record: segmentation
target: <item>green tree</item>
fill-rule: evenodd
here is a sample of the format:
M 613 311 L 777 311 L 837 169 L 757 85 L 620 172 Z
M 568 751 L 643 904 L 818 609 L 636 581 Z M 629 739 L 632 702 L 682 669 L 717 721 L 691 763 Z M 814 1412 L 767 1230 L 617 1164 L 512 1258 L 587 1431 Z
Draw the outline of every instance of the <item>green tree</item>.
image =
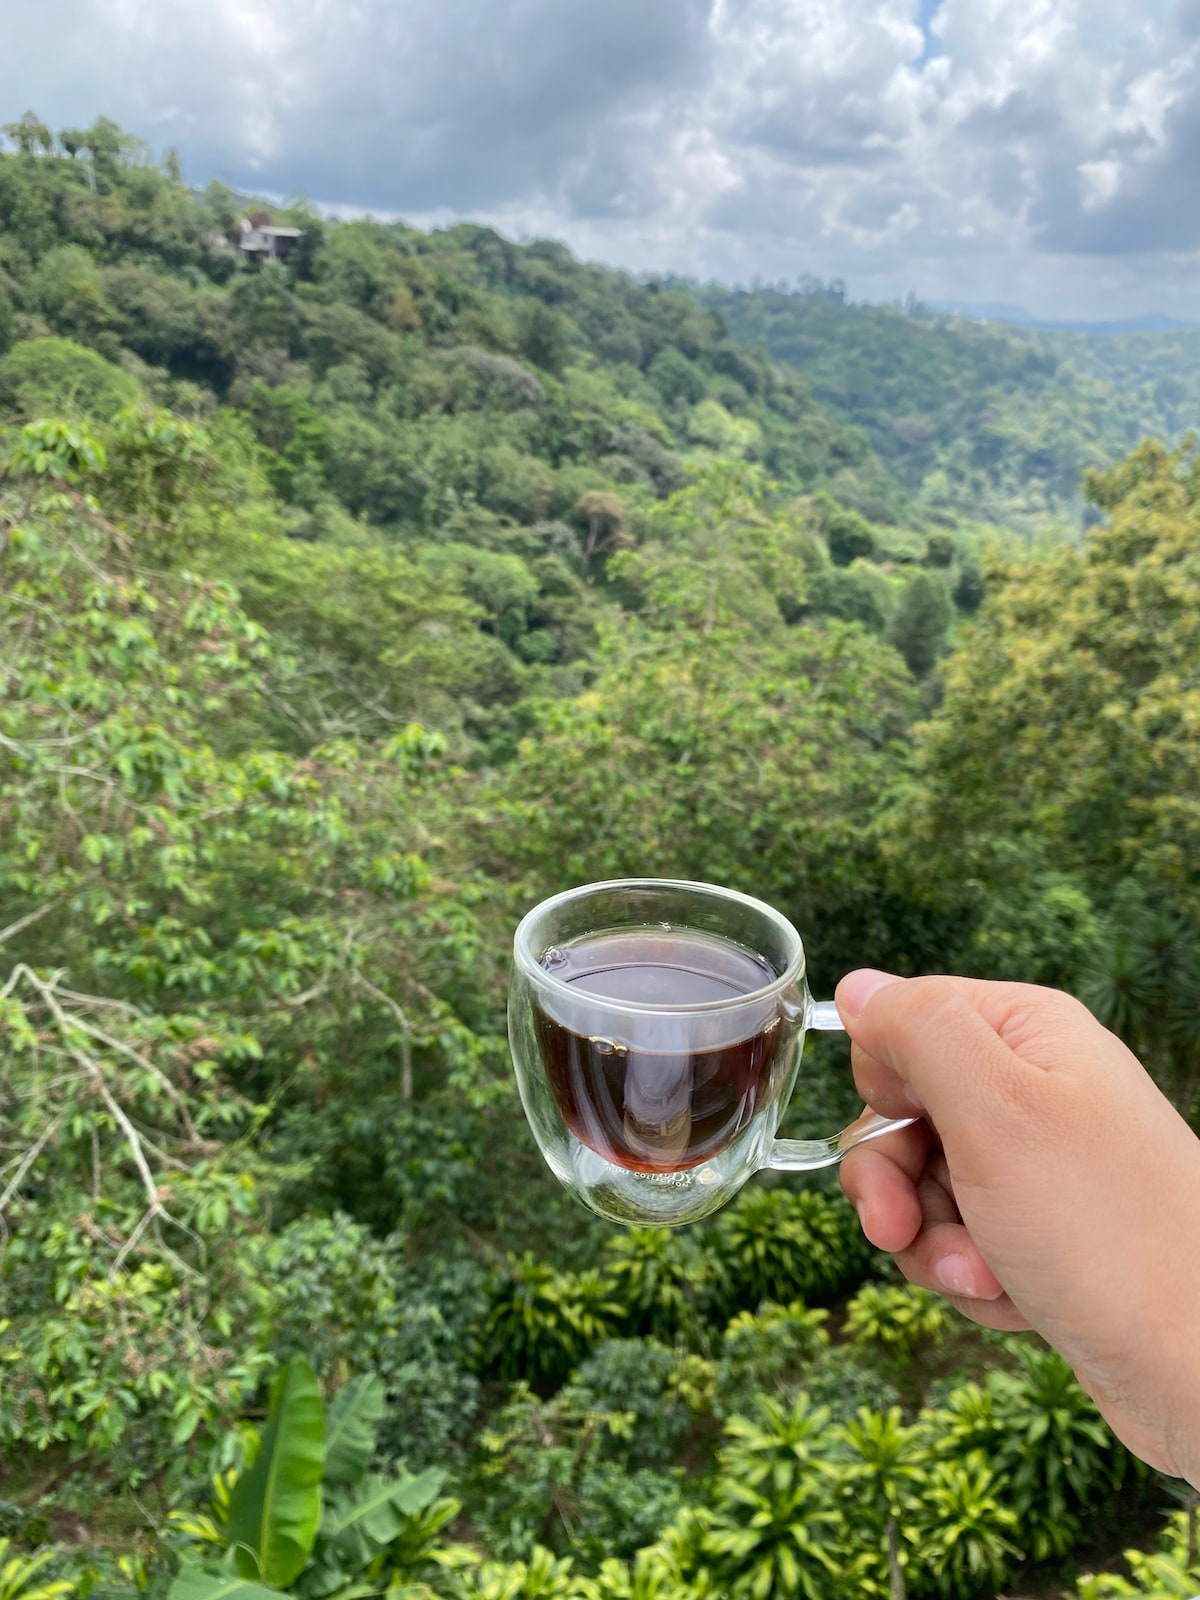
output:
M 1017 902 L 1048 869 L 1071 878 L 1107 924 L 1106 976 L 1082 950 L 1073 983 L 1089 979 L 1092 997 L 1139 1048 L 1172 1094 L 1191 1095 L 1195 1054 L 1175 1021 L 1148 1020 L 1149 991 L 1122 1012 L 1125 990 L 1170 947 L 1181 964 L 1194 945 L 1195 867 L 1200 845 L 1188 796 L 1197 759 L 1191 732 L 1194 663 L 1200 653 L 1197 550 L 1200 497 L 1195 456 L 1148 441 L 1113 472 L 1092 480 L 1091 491 L 1109 519 L 1092 527 L 1082 548 L 1061 548 L 1038 560 L 1000 572 L 963 645 L 944 665 L 945 697 L 918 742 L 921 781 L 904 802 L 906 849 L 929 851 L 935 878 L 976 879 L 989 900 Z M 1124 912 L 1140 905 L 1154 914 L 1123 932 Z
M 890 639 L 903 656 L 911 672 L 918 677 L 928 676 L 944 649 L 947 631 L 953 618 L 953 610 L 946 584 L 941 577 L 929 572 L 917 572 L 908 580 L 900 594 L 890 625 Z
M 832 505 L 823 512 L 820 520 L 828 545 L 831 558 L 837 566 L 847 567 L 855 560 L 872 558 L 877 550 L 875 533 L 865 518 L 855 511 Z
M 64 409 L 99 422 L 109 421 L 122 408 L 136 405 L 142 394 L 137 380 L 101 356 L 67 339 L 54 337 L 25 341 L 13 346 L 0 364 L 0 398 L 28 416 L 47 415 Z

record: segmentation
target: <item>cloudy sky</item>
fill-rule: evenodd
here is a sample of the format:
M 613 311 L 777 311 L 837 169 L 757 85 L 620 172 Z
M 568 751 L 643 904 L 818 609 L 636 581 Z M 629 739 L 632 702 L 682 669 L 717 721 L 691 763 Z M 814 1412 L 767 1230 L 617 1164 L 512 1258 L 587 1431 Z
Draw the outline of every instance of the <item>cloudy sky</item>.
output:
M 435 223 L 463 215 L 490 221 L 512 236 L 558 236 L 591 260 L 733 281 L 840 275 L 855 298 L 1014 302 L 1042 315 L 1112 317 L 1153 310 L 1200 319 L 1200 0 L 203 0 L 10 0 L 0 48 L 0 122 L 32 107 L 57 128 L 108 114 L 161 150 L 174 144 L 192 183 L 219 176 L 232 185 Z

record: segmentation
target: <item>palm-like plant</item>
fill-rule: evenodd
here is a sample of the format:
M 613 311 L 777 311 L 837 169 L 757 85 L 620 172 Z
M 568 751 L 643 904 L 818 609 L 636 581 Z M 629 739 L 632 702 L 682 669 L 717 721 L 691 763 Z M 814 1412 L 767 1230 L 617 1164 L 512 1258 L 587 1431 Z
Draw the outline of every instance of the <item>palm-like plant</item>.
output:
M 1118 1485 L 1129 1456 L 1108 1429 L 1066 1361 L 1054 1351 L 1021 1344 L 1016 1349 L 1023 1373 L 990 1373 L 987 1382 L 999 1431 L 992 1462 L 1009 1480 L 1008 1500 L 1017 1512 L 1030 1554 L 1039 1559 L 1063 1555 L 1072 1545 L 1078 1525 L 1078 1513 Z
M 680 1576 L 663 1545 L 659 1543 L 639 1550 L 630 1564 L 610 1558 L 602 1562 L 596 1580 L 601 1600 L 702 1600 L 708 1589 L 707 1583 L 691 1584 Z
M 796 1595 L 808 1600 L 834 1600 L 841 1574 L 836 1554 L 835 1531 L 840 1520 L 833 1498 L 834 1470 L 828 1458 L 829 1412 L 811 1407 L 803 1395 L 790 1407 L 764 1399 L 755 1419 L 733 1418 L 726 1426 L 727 1447 L 721 1452 L 711 1525 L 703 1538 L 701 1547 L 715 1569 L 719 1587 L 748 1600 L 764 1600 L 773 1595 Z
M 620 1302 L 631 1333 L 669 1341 L 695 1321 L 696 1299 L 711 1271 L 692 1243 L 672 1230 L 643 1226 L 610 1238 L 605 1247 L 607 1273 L 613 1285 L 613 1298 Z
M 1000 1584 L 1022 1552 L 1012 1540 L 1019 1519 L 1003 1502 L 1003 1484 L 980 1451 L 960 1459 L 933 1464 L 916 1508 L 913 1533 L 920 1552 L 920 1567 L 935 1592 L 947 1598 L 974 1595 Z
M 1126 1597 L 1136 1597 L 1140 1600 L 1192 1600 L 1200 1590 L 1200 1563 L 1196 1562 L 1194 1549 L 1188 1550 L 1195 1533 L 1189 1539 L 1188 1512 L 1176 1512 L 1170 1518 L 1162 1540 L 1162 1548 L 1155 1553 L 1128 1549 L 1124 1554 L 1132 1575 L 1132 1581 L 1114 1574 L 1089 1575 L 1080 1579 L 1078 1600 L 1122 1600 Z
M 838 1204 L 813 1191 L 752 1189 L 744 1191 L 722 1215 L 717 1225 L 720 1248 L 730 1280 L 730 1292 L 739 1306 L 753 1308 L 766 1299 L 784 1303 L 800 1298 L 810 1301 L 827 1297 L 859 1270 L 863 1257 L 855 1232 L 842 1221 Z
M 560 1274 L 528 1253 L 519 1260 L 510 1261 L 510 1272 L 497 1287 L 484 1331 L 485 1357 L 503 1380 L 558 1381 L 570 1371 L 589 1347 L 612 1333 L 622 1313 L 610 1281 L 594 1270 L 578 1274 Z
M 907 1358 L 919 1344 L 939 1342 L 944 1334 L 948 1319 L 944 1301 L 927 1290 L 912 1286 L 865 1284 L 848 1305 L 845 1328 L 856 1344 L 879 1347 L 901 1358 Z
M 594 1581 L 573 1572 L 573 1560 L 569 1557 L 559 1558 L 542 1546 L 535 1545 L 527 1561 L 519 1561 L 509 1564 L 486 1562 L 473 1569 L 468 1569 L 460 1578 L 456 1587 L 463 1600 L 599 1600 L 600 1589 Z
M 899 1407 L 892 1407 L 884 1414 L 861 1408 L 856 1418 L 840 1429 L 841 1458 L 837 1492 L 854 1545 L 868 1544 L 886 1570 L 889 1528 L 893 1529 L 898 1562 L 902 1569 L 908 1564 L 908 1546 L 915 1541 L 914 1511 L 929 1460 L 922 1430 L 904 1425 Z
M 44 1550 L 33 1556 L 10 1554 L 13 1545 L 8 1537 L 0 1538 L 0 1600 L 64 1600 L 75 1593 L 79 1585 L 76 1579 L 48 1577 L 47 1570 L 57 1557 L 55 1550 Z
M 1139 1600 L 1195 1600 L 1200 1582 L 1200 1572 L 1195 1568 L 1186 1568 L 1170 1555 L 1127 1551 L 1126 1556 L 1133 1574 L 1132 1581 L 1113 1574 L 1087 1575 L 1080 1580 L 1078 1590 L 1079 1600 L 1122 1600 L 1126 1597 L 1135 1597 Z

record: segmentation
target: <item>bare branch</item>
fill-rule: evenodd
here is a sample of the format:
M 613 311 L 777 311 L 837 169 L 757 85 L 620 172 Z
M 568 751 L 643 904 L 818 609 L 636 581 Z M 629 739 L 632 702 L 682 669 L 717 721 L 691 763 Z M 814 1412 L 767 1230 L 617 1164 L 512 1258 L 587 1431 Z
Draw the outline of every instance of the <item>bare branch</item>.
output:
M 411 1039 L 411 1026 L 405 1013 L 398 1003 L 359 972 L 353 970 L 349 975 L 352 982 L 390 1009 L 399 1024 L 401 1031 L 401 1098 L 410 1103 L 413 1096 L 413 1077 Z
M 0 944 L 6 942 L 9 938 L 14 937 L 46 916 L 61 905 L 64 897 L 61 896 L 52 901 L 18 919 L 0 931 Z
M 143 1058 L 100 1030 L 92 1028 L 65 1011 L 56 992 L 57 974 L 46 980 L 21 962 L 12 971 L 2 993 L 9 994 L 22 979 L 37 993 L 57 1025 L 66 1051 L 94 1083 L 97 1094 L 120 1131 L 146 1196 L 146 1209 L 132 1236 L 134 1244 L 151 1225 L 164 1222 L 184 1233 L 203 1251 L 203 1242 L 193 1230 L 169 1212 L 162 1202 L 159 1186 L 146 1158 L 146 1142 L 113 1094 L 101 1066 L 75 1039 L 82 1032 L 134 1059 L 141 1066 L 149 1065 Z M 193 1278 L 201 1275 L 167 1244 L 159 1231 L 157 1235 L 161 1247 L 182 1271 Z M 117 1271 L 133 1246 L 128 1239 L 122 1246 L 112 1270 Z M 159 1069 L 151 1067 L 152 1072 L 161 1077 Z
M 62 1120 L 61 1114 L 49 1123 L 35 1142 L 26 1152 L 19 1164 L 13 1177 L 0 1195 L 0 1214 L 18 1190 L 22 1181 L 58 1128 Z

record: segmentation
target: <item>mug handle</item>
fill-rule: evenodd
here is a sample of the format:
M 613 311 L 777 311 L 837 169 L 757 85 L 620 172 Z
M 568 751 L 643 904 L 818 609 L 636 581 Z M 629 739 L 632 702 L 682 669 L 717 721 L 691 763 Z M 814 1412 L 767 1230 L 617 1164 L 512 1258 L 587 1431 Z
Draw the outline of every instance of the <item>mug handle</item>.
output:
M 867 1108 L 860 1117 L 832 1139 L 818 1140 L 776 1139 L 771 1145 L 764 1165 L 772 1170 L 793 1171 L 808 1171 L 836 1165 L 853 1148 L 883 1135 L 898 1131 L 920 1120 L 916 1115 L 899 1119 L 889 1119 Z M 845 1032 L 836 1007 L 833 1001 L 817 1002 L 810 1002 L 806 1023 L 807 1030 Z

